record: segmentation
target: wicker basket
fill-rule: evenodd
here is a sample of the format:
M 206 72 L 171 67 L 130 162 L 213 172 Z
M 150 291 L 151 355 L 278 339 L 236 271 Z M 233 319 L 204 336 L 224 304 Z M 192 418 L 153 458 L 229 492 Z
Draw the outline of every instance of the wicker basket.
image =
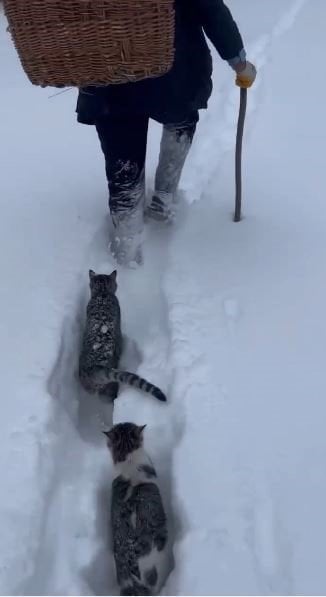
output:
M 163 75 L 172 67 L 174 56 L 174 33 L 175 27 L 174 0 L 4 0 L 5 11 L 9 24 L 9 28 L 23 67 L 31 82 L 36 85 L 56 87 L 117 84 Z

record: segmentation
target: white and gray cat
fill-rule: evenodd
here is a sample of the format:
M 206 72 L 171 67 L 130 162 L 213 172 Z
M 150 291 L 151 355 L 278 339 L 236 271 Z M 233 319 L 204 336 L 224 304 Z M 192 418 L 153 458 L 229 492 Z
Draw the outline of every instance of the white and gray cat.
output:
M 118 369 L 122 350 L 121 318 L 119 301 L 116 295 L 117 287 L 117 272 L 113 271 L 110 275 L 98 274 L 91 270 L 89 272 L 91 297 L 87 307 L 87 318 L 79 361 L 79 377 L 82 385 L 90 393 L 97 394 L 114 400 L 118 393 L 119 383 L 130 385 L 140 389 L 161 401 L 166 401 L 166 397 L 160 389 L 136 374 Z
M 165 581 L 169 572 L 168 533 L 167 520 L 157 482 L 156 472 L 150 459 L 143 447 L 143 436 L 144 426 L 140 427 L 132 423 L 123 423 L 114 426 L 111 430 L 105 433 L 114 464 L 114 478 L 112 486 L 111 511 L 111 520 L 113 540 L 113 551 L 116 565 L 117 579 L 120 589 L 120 595 L 156 595 Z

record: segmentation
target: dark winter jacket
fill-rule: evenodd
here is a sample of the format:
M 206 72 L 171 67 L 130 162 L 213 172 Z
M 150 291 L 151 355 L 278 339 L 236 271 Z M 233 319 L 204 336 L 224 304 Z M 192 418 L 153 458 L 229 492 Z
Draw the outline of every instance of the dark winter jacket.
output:
M 95 124 L 96 120 L 108 112 L 120 114 L 124 112 L 139 112 L 144 113 L 161 123 L 178 123 L 186 119 L 189 113 L 206 107 L 212 90 L 212 60 L 204 32 L 211 41 L 223 60 L 230 60 L 239 55 L 243 47 L 242 38 L 229 10 L 222 0 L 175 0 L 176 21 L 175 36 L 175 58 L 173 68 L 165 75 L 157 78 L 119 85 L 111 85 L 103 88 L 89 87 L 80 91 L 77 106 L 78 121 L 85 124 Z

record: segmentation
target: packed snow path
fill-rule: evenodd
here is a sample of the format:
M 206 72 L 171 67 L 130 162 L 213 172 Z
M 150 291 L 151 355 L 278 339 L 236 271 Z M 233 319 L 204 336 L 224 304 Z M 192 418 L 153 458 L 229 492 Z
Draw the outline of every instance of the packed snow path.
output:
M 125 333 L 137 343 L 139 355 L 131 343 L 125 361 L 168 391 L 168 406 L 130 390 L 124 390 L 115 405 L 114 422 L 129 420 L 148 424 L 146 442 L 160 475 L 173 526 L 175 565 L 164 594 L 324 594 L 326 589 L 324 558 L 326 480 L 324 470 L 326 448 L 324 350 L 326 339 L 324 261 L 325 257 L 324 152 L 326 129 L 322 100 L 325 84 L 320 74 L 319 57 L 324 55 L 325 0 L 276 0 L 268 6 L 260 0 L 228 1 L 248 42 L 248 51 L 260 70 L 256 88 L 250 91 L 244 150 L 244 221 L 232 224 L 233 188 L 233 149 L 238 98 L 228 67 L 216 59 L 216 90 L 207 113 L 203 113 L 199 130 L 182 182 L 189 206 L 183 204 L 174 230 L 148 227 L 144 269 L 118 272 Z M 113 266 L 107 254 L 106 192 L 102 159 L 93 128 L 76 126 L 73 115 L 75 96 L 71 91 L 48 101 L 49 90 L 32 89 L 21 72 L 1 18 L 0 69 L 2 76 L 0 123 L 2 278 L 0 327 L 3 404 L 1 423 L 0 594 L 117 594 L 108 525 L 111 467 L 94 406 L 81 393 L 75 378 L 80 334 L 87 295 L 87 268 L 109 272 Z M 152 179 L 158 148 L 160 127 L 152 126 L 148 171 Z

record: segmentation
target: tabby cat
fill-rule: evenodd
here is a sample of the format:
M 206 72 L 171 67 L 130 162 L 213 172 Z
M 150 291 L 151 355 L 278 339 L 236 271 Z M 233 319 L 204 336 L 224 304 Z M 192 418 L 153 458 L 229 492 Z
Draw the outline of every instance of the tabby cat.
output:
M 120 306 L 116 295 L 117 287 L 117 272 L 113 271 L 110 275 L 98 274 L 91 270 L 89 272 L 91 297 L 87 307 L 87 317 L 79 363 L 79 377 L 82 385 L 89 392 L 108 397 L 114 400 L 117 396 L 119 383 L 136 387 L 152 395 L 160 401 L 167 401 L 164 393 L 157 387 L 136 374 L 125 371 L 120 371 L 118 367 L 122 351 L 122 340 Z
M 169 564 L 167 520 L 157 482 L 156 472 L 150 459 L 143 448 L 143 436 L 144 426 L 140 427 L 132 423 L 123 423 L 114 426 L 111 430 L 105 433 L 114 464 L 114 478 L 112 486 L 111 511 L 111 520 L 113 540 L 113 552 L 115 560 L 118 583 L 120 587 L 120 595 L 154 595 L 158 593 L 167 577 Z

